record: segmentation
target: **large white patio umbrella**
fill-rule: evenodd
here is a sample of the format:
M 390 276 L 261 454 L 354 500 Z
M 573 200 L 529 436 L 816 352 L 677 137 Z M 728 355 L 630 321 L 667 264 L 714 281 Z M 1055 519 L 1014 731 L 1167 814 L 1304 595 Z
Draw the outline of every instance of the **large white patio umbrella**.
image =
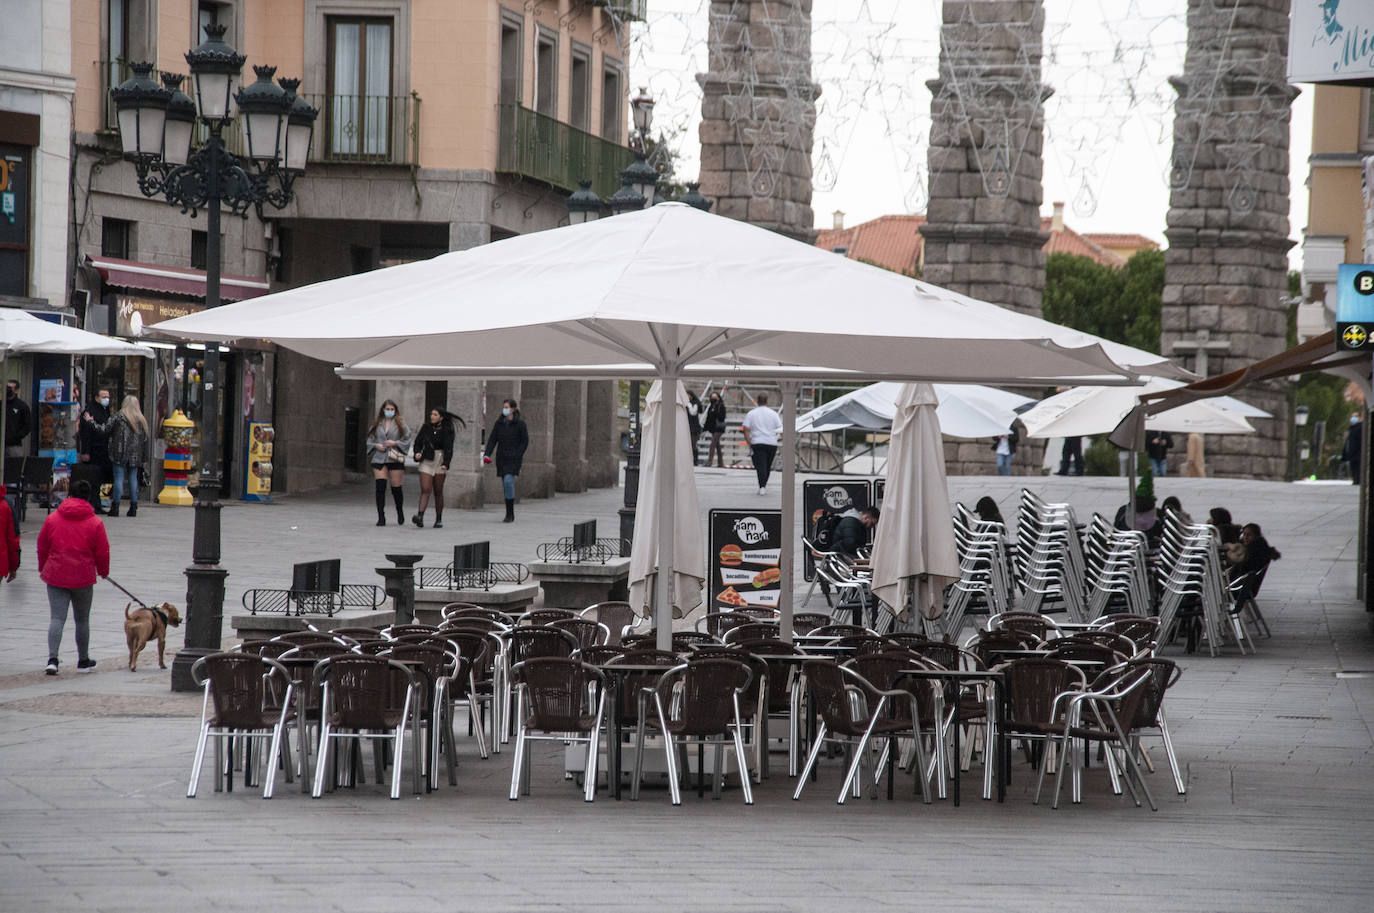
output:
M 1157 355 L 1110 342 L 832 254 L 754 226 L 673 203 L 642 211 L 526 235 L 439 257 L 254 298 L 154 325 L 153 333 L 189 340 L 265 339 L 309 356 L 342 364 L 341 376 L 360 379 L 471 376 L 494 378 L 662 378 L 667 384 L 689 376 L 775 380 L 807 378 L 931 380 L 1021 384 L 1112 383 L 1131 373 L 1186 374 Z M 791 460 L 783 460 L 783 522 L 786 530 L 793 521 Z M 659 587 L 655 612 L 661 638 L 672 622 L 666 587 Z M 784 550 L 782 573 L 784 624 L 790 622 L 791 552 Z M 657 441 L 665 453 L 675 451 L 677 422 L 662 422 Z M 795 428 L 795 402 L 784 394 L 784 425 Z M 659 522 L 659 538 L 673 535 L 666 510 Z M 658 483 L 666 489 L 676 483 L 664 472 Z
M 20 309 L 0 307 L 0 379 L 8 380 L 8 363 L 10 356 L 32 353 L 86 355 L 113 355 L 153 357 L 153 350 L 148 346 L 124 342 L 98 334 L 44 320 Z M 4 440 L 5 410 L 0 409 L 0 441 Z M 0 446 L 0 477 L 3 477 L 4 451 Z
M 1033 398 L 983 385 L 935 383 L 931 385 L 938 400 L 936 413 L 943 436 L 965 439 L 990 437 L 1005 433 L 1017 416 L 1016 409 L 1034 402 Z M 819 432 L 851 428 L 868 431 L 887 430 L 892 426 L 897 409 L 896 402 L 906 385 L 894 382 L 884 381 L 868 385 L 840 396 L 800 416 L 797 422 L 798 433 Z
M 680 381 L 676 383 L 676 445 L 671 459 L 664 459 L 658 445 L 658 423 L 663 420 L 663 382 L 655 381 L 647 392 L 640 465 L 641 496 L 636 505 L 632 552 L 629 573 L 629 602 L 638 613 L 648 616 L 659 568 L 669 569 L 672 575 L 668 600 L 674 618 L 683 619 L 700 605 L 706 562 L 698 493 L 694 484 L 681 484 L 683 480 L 693 480 L 693 466 L 687 415 L 689 401 L 685 387 Z M 672 561 L 667 561 L 660 553 L 667 543 L 656 535 L 657 526 L 665 510 L 671 519 L 666 521 L 674 533 L 671 539 Z M 659 477 L 665 473 L 674 481 L 668 501 L 660 503 Z
M 883 512 L 877 528 L 872 556 L 872 592 L 905 619 L 910 606 L 927 618 L 935 618 L 943 611 L 942 590 L 960 576 L 947 483 L 940 426 L 936 418 L 936 393 L 930 384 L 905 384 L 898 401 L 889 448 Z
M 1143 386 L 1079 386 L 1047 398 L 1020 415 L 1030 437 L 1046 438 L 1110 434 L 1139 403 L 1140 396 L 1182 386 L 1180 381 L 1151 377 Z M 1246 417 L 1269 418 L 1269 413 L 1231 397 L 1217 397 L 1192 402 L 1148 417 L 1145 424 L 1147 430 L 1187 433 L 1242 434 L 1256 431 Z

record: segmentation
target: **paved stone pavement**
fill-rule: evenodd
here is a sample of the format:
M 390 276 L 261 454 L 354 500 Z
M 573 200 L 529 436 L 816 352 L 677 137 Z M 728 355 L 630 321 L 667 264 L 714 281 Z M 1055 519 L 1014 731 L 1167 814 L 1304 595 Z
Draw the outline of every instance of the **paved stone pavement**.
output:
M 800 802 L 790 801 L 790 779 L 775 772 L 748 809 L 733 788 L 718 802 L 688 794 L 675 810 L 662 789 L 648 787 L 640 801 L 582 803 L 551 751 L 536 755 L 532 796 L 508 802 L 509 752 L 482 762 L 467 739 L 460 740 L 460 786 L 394 802 L 374 783 L 311 800 L 279 780 L 277 798 L 265 803 L 254 790 L 215 794 L 207 777 L 196 800 L 185 798 L 200 698 L 172 692 L 149 651 L 136 674 L 123 669 L 123 597 L 106 583 L 97 587 L 92 639 L 97 672 L 76 676 L 69 623 L 60 677 L 42 675 L 47 611 L 33 553 L 41 510 L 24 525 L 24 566 L 17 581 L 0 589 L 0 911 L 168 911 L 208 902 L 232 910 L 287 904 L 297 910 L 752 910 L 1078 908 L 1132 911 L 1366 911 L 1370 908 L 1374 737 L 1374 637 L 1354 594 L 1356 505 L 1351 487 L 1168 478 L 1156 482 L 1159 496 L 1175 493 L 1196 516 L 1219 503 L 1260 524 L 1284 557 L 1270 572 L 1261 601 L 1275 633 L 1256 656 L 1176 656 L 1186 671 L 1166 704 L 1190 792 L 1180 798 L 1163 769 L 1150 778 L 1158 813 L 1111 795 L 1100 766 L 1088 770 L 1085 803 L 1053 810 L 1030 804 L 1034 778 L 1019 759 L 1006 805 L 976 800 L 977 773 L 965 777 L 965 803 L 924 806 L 905 789 L 893 800 L 833 802 L 839 767 L 831 761 Z M 595 517 L 604 531 L 615 529 L 619 489 L 521 503 L 515 525 L 501 525 L 499 509 L 448 512 L 445 530 L 373 527 L 370 482 L 268 505 L 231 504 L 222 512 L 230 606 L 249 586 L 282 584 L 295 560 L 341 556 L 345 581 L 375 582 L 381 553 L 403 547 L 440 564 L 454 543 L 489 537 L 497 560 L 532 560 L 536 543 L 566 534 L 574 521 Z M 114 576 L 146 601 L 185 602 L 181 569 L 189 558 L 190 510 L 148 507 L 135 519 L 110 519 Z M 1045 497 L 1110 514 L 1125 497 L 1124 480 L 952 478 L 951 492 L 967 503 L 991 492 L 1010 517 L 1020 485 L 1029 483 Z M 698 469 L 703 507 L 776 503 L 776 494 L 758 497 L 751 473 Z

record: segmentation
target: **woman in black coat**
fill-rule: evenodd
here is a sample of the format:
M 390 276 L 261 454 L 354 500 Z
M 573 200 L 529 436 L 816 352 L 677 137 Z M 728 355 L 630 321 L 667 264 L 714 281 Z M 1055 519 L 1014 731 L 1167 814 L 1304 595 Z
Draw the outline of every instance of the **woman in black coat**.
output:
M 497 474 L 502 479 L 506 510 L 504 522 L 514 522 L 514 480 L 520 471 L 524 454 L 528 446 L 528 431 L 514 400 L 507 399 L 503 401 L 501 418 L 496 421 L 489 433 L 484 453 L 484 463 L 495 463 Z M 497 454 L 493 462 L 493 453 Z
M 423 527 L 425 513 L 432 494 L 435 502 L 435 519 L 433 528 L 442 528 L 443 496 L 444 483 L 453 456 L 456 431 L 454 420 L 464 424 L 462 418 L 434 407 L 429 413 L 429 421 L 417 432 L 413 446 L 413 454 L 418 464 L 421 487 L 421 492 L 418 512 L 411 518 L 416 527 Z
M 705 415 L 704 430 L 711 435 L 710 443 L 706 465 L 711 465 L 712 459 L 716 460 L 717 466 L 723 467 L 723 459 L 721 443 L 721 437 L 726 429 L 727 411 L 719 393 L 714 391 L 710 394 L 709 403 Z

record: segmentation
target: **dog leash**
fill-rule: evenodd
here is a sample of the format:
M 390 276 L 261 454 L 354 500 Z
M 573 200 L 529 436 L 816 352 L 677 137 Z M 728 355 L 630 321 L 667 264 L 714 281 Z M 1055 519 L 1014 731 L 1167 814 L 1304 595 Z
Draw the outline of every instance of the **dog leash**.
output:
M 128 596 L 142 608 L 149 609 L 150 607 L 108 575 L 104 578 L 122 592 Z

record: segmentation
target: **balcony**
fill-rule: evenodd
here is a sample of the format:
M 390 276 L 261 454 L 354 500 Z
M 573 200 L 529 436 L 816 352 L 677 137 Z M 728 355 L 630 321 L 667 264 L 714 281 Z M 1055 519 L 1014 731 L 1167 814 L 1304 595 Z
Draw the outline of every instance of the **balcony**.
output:
M 627 21 L 644 21 L 647 13 L 647 0 L 591 0 L 591 5 L 603 8 L 614 14 L 617 18 Z
M 620 173 L 634 158 L 629 149 L 518 105 L 503 105 L 499 107 L 500 127 L 497 171 L 545 182 L 568 191 L 576 190 L 580 180 L 591 180 L 593 189 L 604 200 L 620 188 Z
M 406 165 L 417 168 L 419 160 L 420 97 L 412 91 L 409 95 L 386 96 L 334 95 L 302 93 L 302 97 L 319 111 L 310 158 L 312 162 L 382 165 Z

